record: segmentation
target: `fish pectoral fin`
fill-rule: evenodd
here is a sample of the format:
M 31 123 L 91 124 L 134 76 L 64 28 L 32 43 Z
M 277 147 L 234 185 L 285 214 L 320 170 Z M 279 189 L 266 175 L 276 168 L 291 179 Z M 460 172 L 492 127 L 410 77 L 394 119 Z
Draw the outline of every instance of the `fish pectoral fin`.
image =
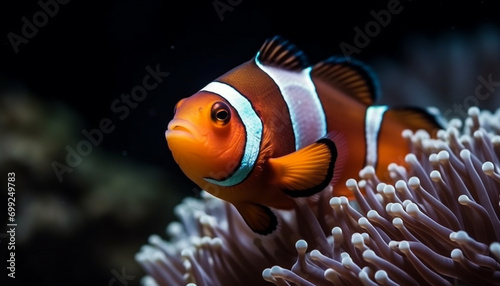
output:
M 269 163 L 274 176 L 274 180 L 283 191 L 288 195 L 292 197 L 301 197 L 310 196 L 322 190 L 329 185 L 334 177 L 334 172 L 340 172 L 340 166 L 336 164 L 339 156 L 339 152 L 345 152 L 344 148 L 338 149 L 339 146 L 344 146 L 339 135 L 331 133 L 325 137 L 293 153 L 277 158 L 273 158 L 269 159 Z
M 248 203 L 239 203 L 234 205 L 235 206 L 244 220 L 253 232 L 263 235 L 266 235 L 271 233 L 276 229 L 277 225 L 277 219 L 271 209 L 267 207 L 260 204 Z
M 330 85 L 340 90 L 360 102 L 366 105 L 370 105 L 374 103 L 379 96 L 378 84 L 374 74 L 369 67 L 357 60 L 338 56 L 333 56 L 313 66 L 311 73 L 312 75 L 321 79 Z

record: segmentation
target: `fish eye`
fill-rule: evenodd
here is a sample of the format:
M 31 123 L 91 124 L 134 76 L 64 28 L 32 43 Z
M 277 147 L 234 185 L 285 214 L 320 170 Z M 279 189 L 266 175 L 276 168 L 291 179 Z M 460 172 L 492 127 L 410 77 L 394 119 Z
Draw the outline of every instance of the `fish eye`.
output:
M 215 123 L 221 126 L 223 126 L 227 124 L 230 120 L 231 116 L 231 112 L 229 107 L 226 103 L 222 102 L 217 102 L 212 105 L 211 112 L 211 120 Z

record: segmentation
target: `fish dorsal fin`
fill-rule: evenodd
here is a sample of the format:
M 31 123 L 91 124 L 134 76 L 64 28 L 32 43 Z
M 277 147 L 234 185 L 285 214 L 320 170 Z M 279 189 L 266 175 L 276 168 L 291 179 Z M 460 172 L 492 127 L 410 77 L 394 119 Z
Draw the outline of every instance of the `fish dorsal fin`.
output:
M 265 65 L 275 66 L 289 70 L 295 70 L 300 71 L 308 66 L 307 60 L 304 53 L 293 44 L 279 36 L 276 36 L 265 41 L 265 42 L 260 49 L 257 55 L 257 60 L 261 63 Z
M 379 95 L 379 91 L 378 82 L 372 70 L 367 66 L 361 62 L 350 58 L 342 57 L 332 57 L 319 63 L 314 66 L 311 72 L 312 75 L 322 79 L 326 82 L 366 105 L 371 105 L 375 102 Z

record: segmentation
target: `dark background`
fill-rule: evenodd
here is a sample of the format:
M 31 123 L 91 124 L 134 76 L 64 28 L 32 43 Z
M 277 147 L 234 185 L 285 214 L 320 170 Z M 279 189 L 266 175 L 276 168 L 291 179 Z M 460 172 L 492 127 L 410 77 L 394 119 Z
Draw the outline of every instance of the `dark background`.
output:
M 34 14 L 41 10 L 37 1 L 0 1 L 0 110 L 1 139 L 14 138 L 14 145 L 2 144 L 0 166 L 0 179 L 8 172 L 17 172 L 17 191 L 16 282 L 21 285 L 124 285 L 114 275 L 123 271 L 132 278 L 124 284 L 137 285 L 144 272 L 133 260 L 134 255 L 153 233 L 163 234 L 168 222 L 175 218 L 173 208 L 184 196 L 196 196 L 199 192 L 175 164 L 165 142 L 164 132 L 171 117 L 174 104 L 181 98 L 191 95 L 216 77 L 252 57 L 266 38 L 279 34 L 292 41 L 305 51 L 312 63 L 341 52 L 340 43 L 345 42 L 354 45 L 355 27 L 363 29 L 373 18 L 369 11 L 387 9 L 388 1 L 331 1 L 327 4 L 316 1 L 170 1 L 149 0 L 109 1 L 74 1 L 59 5 L 59 11 L 25 44 L 20 44 L 18 54 L 14 50 L 7 35 L 12 32 L 22 37 L 23 16 L 32 21 Z M 411 1 L 401 0 L 402 13 L 392 16 L 391 21 L 354 57 L 373 65 L 376 72 L 384 66 L 375 64 L 389 60 L 403 66 L 407 63 L 413 39 L 426 38 L 428 46 L 439 45 L 438 39 L 458 33 L 467 41 L 474 41 L 470 36 L 487 27 L 497 28 L 500 4 L 495 1 Z M 58 182 L 50 164 L 56 161 L 65 163 L 66 146 L 74 147 L 85 138 L 80 131 L 97 128 L 102 118 L 110 118 L 116 127 L 72 173 L 65 174 L 63 183 Z M 146 98 L 122 120 L 110 108 L 112 102 L 142 83 L 146 66 L 157 67 L 170 74 L 157 88 L 149 92 Z M 388 87 L 388 95 L 381 98 L 381 103 L 391 103 L 391 98 L 410 104 L 424 104 L 423 99 L 389 92 L 392 85 L 406 86 L 407 82 L 382 77 L 382 88 Z M 442 92 L 442 97 L 426 99 L 443 109 L 465 99 Z M 2 280 L 6 275 L 7 239 L 0 236 Z M 220 16 L 214 7 L 217 2 L 232 6 Z M 31 142 L 35 145 L 42 159 L 33 161 Z M 426 64 L 432 66 L 440 64 L 439 57 L 431 58 Z M 4 216 L 7 199 L 3 195 L 0 210 Z M 432 79 L 440 82 L 442 74 L 438 73 Z M 480 72 L 474 72 L 473 83 Z M 473 95 L 474 89 L 463 92 Z M 492 106 L 480 102 L 486 109 Z

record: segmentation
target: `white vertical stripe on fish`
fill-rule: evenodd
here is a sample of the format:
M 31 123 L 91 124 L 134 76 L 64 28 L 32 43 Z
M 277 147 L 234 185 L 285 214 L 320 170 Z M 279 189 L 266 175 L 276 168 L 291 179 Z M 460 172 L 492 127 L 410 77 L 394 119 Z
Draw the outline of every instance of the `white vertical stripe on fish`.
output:
M 380 130 L 384 115 L 388 108 L 387 106 L 369 106 L 366 111 L 365 120 L 365 128 L 366 150 L 366 160 L 365 165 L 375 167 L 377 163 L 378 157 L 378 138 Z
M 219 82 L 212 82 L 199 91 L 211 92 L 225 98 L 233 108 L 237 111 L 242 122 L 246 133 L 246 139 L 243 156 L 238 169 L 229 177 L 220 181 L 212 178 L 203 178 L 210 183 L 222 186 L 233 186 L 242 182 L 248 175 L 251 172 L 260 152 L 260 146 L 262 138 L 263 124 L 261 120 L 253 108 L 250 101 L 233 87 L 225 83 Z
M 276 84 L 280 90 L 282 96 L 287 105 L 290 115 L 293 130 L 295 137 L 295 145 L 296 151 L 312 143 L 326 135 L 327 131 L 326 117 L 310 75 L 311 67 L 307 68 L 301 71 L 290 71 L 274 67 L 261 64 L 258 60 L 258 54 L 255 58 L 256 65 L 269 76 Z

